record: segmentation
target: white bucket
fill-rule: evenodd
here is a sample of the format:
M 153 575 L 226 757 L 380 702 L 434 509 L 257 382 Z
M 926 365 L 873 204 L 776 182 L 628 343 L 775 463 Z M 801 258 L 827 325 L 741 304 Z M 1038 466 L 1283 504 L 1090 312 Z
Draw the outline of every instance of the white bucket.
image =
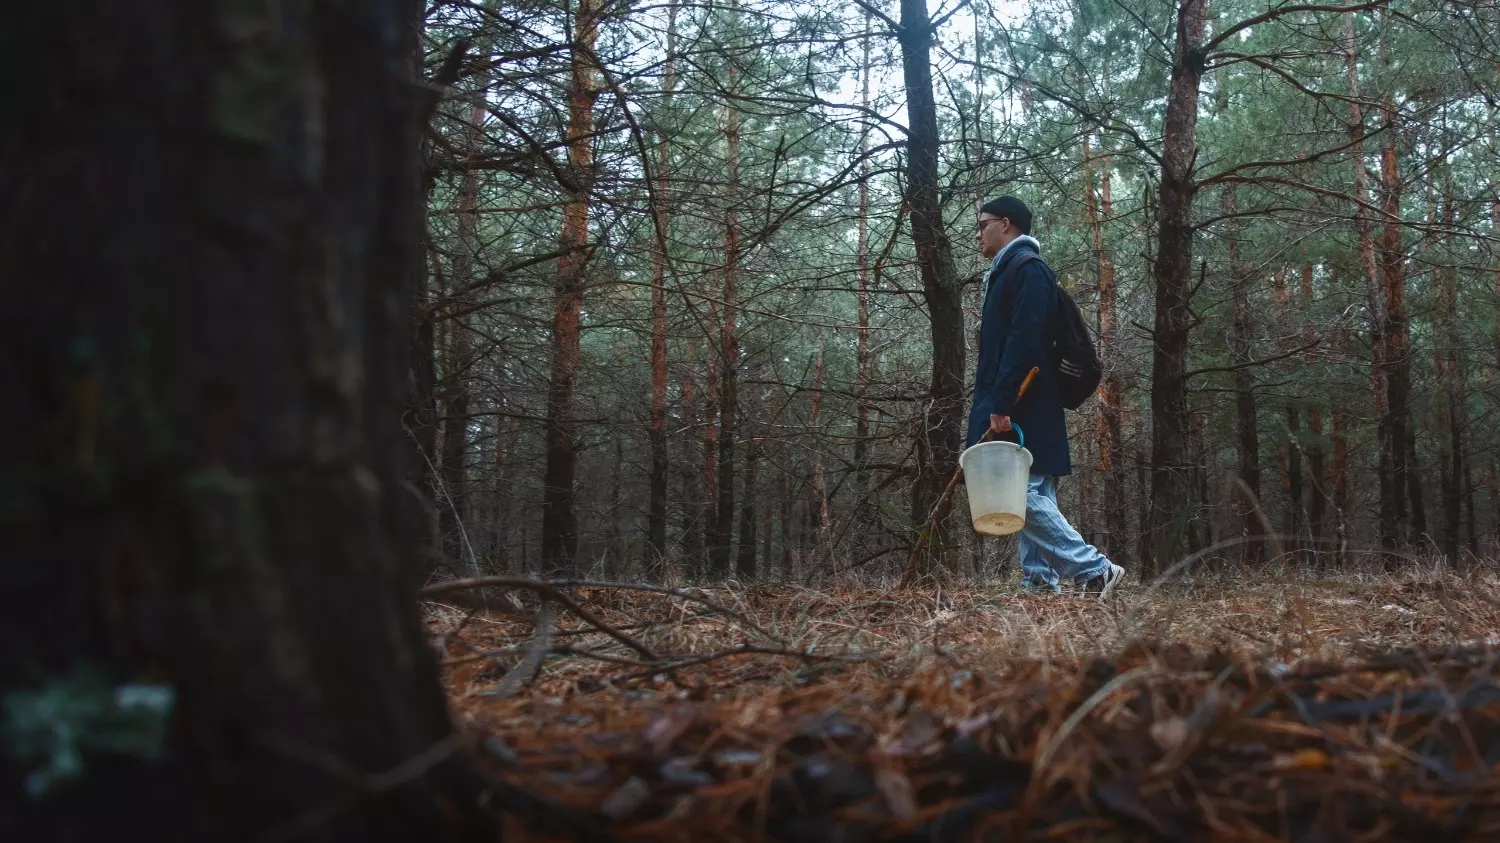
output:
M 1024 447 L 1024 435 L 1018 426 L 1014 426 L 1021 444 L 1006 442 L 983 442 L 967 448 L 960 456 L 960 463 L 964 476 L 973 528 L 978 533 L 988 535 L 1008 535 L 1020 531 L 1024 527 L 1030 468 L 1034 458 Z

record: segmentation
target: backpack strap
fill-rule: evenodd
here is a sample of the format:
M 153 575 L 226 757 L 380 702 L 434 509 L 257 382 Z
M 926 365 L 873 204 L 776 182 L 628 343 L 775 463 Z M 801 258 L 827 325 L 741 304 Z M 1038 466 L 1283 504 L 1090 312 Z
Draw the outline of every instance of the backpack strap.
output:
M 1028 250 L 1020 253 L 1007 265 L 1000 279 L 992 279 L 988 293 L 993 293 L 996 287 L 1000 282 L 1004 282 L 1003 298 L 1001 302 L 1002 310 L 1008 314 L 1015 294 L 1013 287 L 1010 283 L 1023 266 L 1033 261 L 1041 261 L 1041 256 L 1035 251 Z M 1046 262 L 1042 262 L 1044 267 Z

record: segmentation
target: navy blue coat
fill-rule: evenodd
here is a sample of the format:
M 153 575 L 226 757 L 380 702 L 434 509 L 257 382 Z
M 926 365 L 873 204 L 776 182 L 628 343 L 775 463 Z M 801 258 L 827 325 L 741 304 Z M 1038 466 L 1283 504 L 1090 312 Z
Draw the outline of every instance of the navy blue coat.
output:
M 1058 293 L 1055 278 L 1043 261 L 1034 258 L 1007 279 L 1006 270 L 1022 251 L 1037 252 L 1031 241 L 1017 242 L 1003 254 L 1003 262 L 992 270 L 981 319 L 975 387 L 968 427 L 967 444 L 975 445 L 988 427 L 990 414 L 1009 415 L 1023 430 L 1026 448 L 1033 454 L 1032 473 L 1059 476 L 1071 474 L 1071 461 L 1066 422 L 1054 371 L 1052 331 Z M 1027 372 L 1034 366 L 1041 369 L 1018 405 L 1015 397 Z M 1017 441 L 1013 432 L 992 437 L 1004 441 Z

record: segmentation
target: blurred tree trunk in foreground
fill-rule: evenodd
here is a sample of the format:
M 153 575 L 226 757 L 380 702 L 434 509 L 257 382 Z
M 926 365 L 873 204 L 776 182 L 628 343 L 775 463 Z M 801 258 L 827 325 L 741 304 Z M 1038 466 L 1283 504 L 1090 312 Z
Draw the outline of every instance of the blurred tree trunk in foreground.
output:
M 410 76 L 420 5 L 413 2 L 166 2 L 144 5 L 92 1 L 28 6 L 11 20 L 4 91 L 10 119 L 0 131 L 0 272 L 7 304 L 0 316 L 0 384 L 8 404 L 0 485 L 0 544 L 7 599 L 0 664 L 14 746 L 0 763 L 0 826 L 8 839 L 259 839 L 271 834 L 318 840 L 496 839 L 496 826 L 477 808 L 481 782 L 459 758 L 415 603 L 422 531 L 416 499 L 403 486 L 410 446 L 399 424 L 406 395 L 413 276 L 420 266 L 419 128 L 426 95 Z M 83 767 L 70 777 L 66 751 L 76 748 Z

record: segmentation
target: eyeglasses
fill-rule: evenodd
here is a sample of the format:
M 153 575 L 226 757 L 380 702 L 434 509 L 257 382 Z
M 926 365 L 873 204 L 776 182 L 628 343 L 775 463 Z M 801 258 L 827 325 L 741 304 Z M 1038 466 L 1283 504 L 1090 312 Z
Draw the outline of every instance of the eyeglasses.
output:
M 983 219 L 978 221 L 978 231 L 982 233 L 986 225 L 1003 221 L 1006 218 L 993 218 L 989 219 Z

